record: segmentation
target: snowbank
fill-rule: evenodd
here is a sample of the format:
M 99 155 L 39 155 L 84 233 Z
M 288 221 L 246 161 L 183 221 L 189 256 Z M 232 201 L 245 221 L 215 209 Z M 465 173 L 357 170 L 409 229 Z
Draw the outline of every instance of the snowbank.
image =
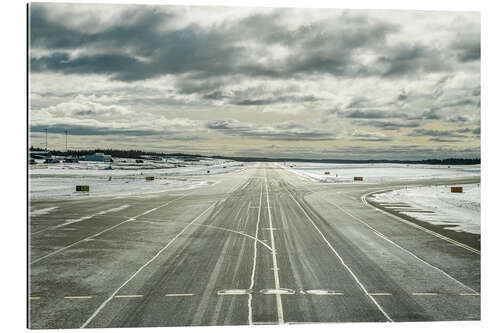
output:
M 476 176 L 480 176 L 480 165 L 454 166 L 428 165 L 384 164 L 337 164 L 315 163 L 305 163 L 285 162 L 278 165 L 299 175 L 319 182 L 330 183 L 354 183 L 353 177 L 358 176 L 363 177 L 363 183 L 379 183 L 398 180 L 413 180 L 439 178 L 452 178 Z M 324 174 L 329 171 L 329 175 Z
M 463 187 L 463 193 L 451 193 L 450 186 L 441 186 L 419 187 L 396 190 L 374 195 L 373 200 L 391 209 L 396 209 L 402 213 L 420 220 L 438 225 L 443 225 L 452 230 L 463 231 L 476 234 L 480 234 L 480 186 L 477 184 L 467 184 L 465 185 L 453 185 Z M 406 203 L 408 206 L 401 204 Z M 417 212 L 421 210 L 424 212 Z

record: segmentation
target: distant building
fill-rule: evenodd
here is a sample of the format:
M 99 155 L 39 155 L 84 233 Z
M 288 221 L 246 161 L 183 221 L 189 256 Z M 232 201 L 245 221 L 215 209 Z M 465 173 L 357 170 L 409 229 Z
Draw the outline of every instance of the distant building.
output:
M 106 155 L 103 153 L 96 153 L 92 155 L 87 155 L 80 158 L 80 160 L 86 161 L 103 162 L 111 162 L 113 161 L 111 155 Z

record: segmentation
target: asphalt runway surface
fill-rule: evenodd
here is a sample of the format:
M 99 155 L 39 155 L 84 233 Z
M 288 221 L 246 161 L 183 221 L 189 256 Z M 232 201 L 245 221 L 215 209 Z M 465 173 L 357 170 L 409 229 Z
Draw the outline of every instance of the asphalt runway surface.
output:
M 28 326 L 35 329 L 54 328 L 139 327 L 280 324 L 331 322 L 384 322 L 480 320 L 480 253 L 477 239 L 455 237 L 390 215 L 370 205 L 366 197 L 367 193 L 418 184 L 451 184 L 480 182 L 479 178 L 374 184 L 320 184 L 301 177 L 275 164 L 250 164 L 240 172 L 208 176 L 215 184 L 197 189 L 148 196 L 85 198 L 71 200 L 31 202 L 31 211 L 45 209 L 47 213 L 30 217 Z

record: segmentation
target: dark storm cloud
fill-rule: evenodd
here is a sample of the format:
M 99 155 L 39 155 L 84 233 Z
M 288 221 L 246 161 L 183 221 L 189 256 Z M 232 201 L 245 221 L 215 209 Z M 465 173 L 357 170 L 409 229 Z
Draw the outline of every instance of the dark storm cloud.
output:
M 326 141 L 335 140 L 336 136 L 329 131 L 315 130 L 308 129 L 297 123 L 293 122 L 285 122 L 267 126 L 255 124 L 245 123 L 233 120 L 213 120 L 206 123 L 207 128 L 226 135 L 251 138 L 256 138 L 280 141 Z
M 103 135 L 107 136 L 111 135 L 126 136 L 155 136 L 162 135 L 165 139 L 176 140 L 194 141 L 204 139 L 200 136 L 187 134 L 180 132 L 164 131 L 147 129 L 143 130 L 129 129 L 118 129 L 110 127 L 99 127 L 69 124 L 55 124 L 51 125 L 32 125 L 29 129 L 31 133 L 38 133 L 43 132 L 47 129 L 49 133 L 63 134 L 68 130 L 70 135 L 85 136 L 90 136 Z
M 428 73 L 444 71 L 450 68 L 450 64 L 445 59 L 442 50 L 434 49 L 424 45 L 416 44 L 403 43 L 392 47 L 389 47 L 381 52 L 386 54 L 378 58 L 377 64 L 380 68 L 380 75 L 387 77 L 397 77 L 405 75 L 417 74 L 421 72 Z
M 341 15 L 336 22 L 316 22 L 307 26 L 291 29 L 280 23 L 280 19 L 286 16 L 287 10 L 278 10 L 269 14 L 254 15 L 235 23 L 225 23 L 206 28 L 193 24 L 174 30 L 161 30 L 161 25 L 173 18 L 174 14 L 158 13 L 154 7 L 134 7 L 124 12 L 114 25 L 99 32 L 92 33 L 76 28 L 69 28 L 65 22 L 55 22 L 49 18 L 48 12 L 50 5 L 34 4 L 30 8 L 31 47 L 55 51 L 51 54 L 31 59 L 32 71 L 51 71 L 67 73 L 95 73 L 108 74 L 114 79 L 124 81 L 135 81 L 167 74 L 187 74 L 183 79 L 202 80 L 238 73 L 251 77 L 267 77 L 276 78 L 318 73 L 354 76 L 370 72 L 355 63 L 352 52 L 364 48 L 375 49 L 384 44 L 387 36 L 399 30 L 396 26 L 365 17 L 348 15 Z M 279 45 L 287 48 L 291 54 L 265 64 L 258 62 L 258 53 L 267 54 L 266 46 Z M 92 54 L 69 57 L 70 51 L 78 49 L 93 50 Z M 261 47 L 255 49 L 247 45 L 243 46 L 241 41 L 252 41 Z

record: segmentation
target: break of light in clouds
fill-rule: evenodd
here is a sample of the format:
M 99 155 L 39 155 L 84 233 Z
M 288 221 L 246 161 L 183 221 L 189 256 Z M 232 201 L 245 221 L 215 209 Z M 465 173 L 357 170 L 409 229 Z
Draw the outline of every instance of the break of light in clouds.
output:
M 43 146 L 45 127 L 49 130 L 49 148 L 64 148 L 64 130 L 70 131 L 70 148 L 130 148 L 154 151 L 233 155 L 317 158 L 389 158 L 412 159 L 480 156 L 480 13 L 452 12 L 244 8 L 36 3 L 30 5 L 30 135 L 32 145 Z

